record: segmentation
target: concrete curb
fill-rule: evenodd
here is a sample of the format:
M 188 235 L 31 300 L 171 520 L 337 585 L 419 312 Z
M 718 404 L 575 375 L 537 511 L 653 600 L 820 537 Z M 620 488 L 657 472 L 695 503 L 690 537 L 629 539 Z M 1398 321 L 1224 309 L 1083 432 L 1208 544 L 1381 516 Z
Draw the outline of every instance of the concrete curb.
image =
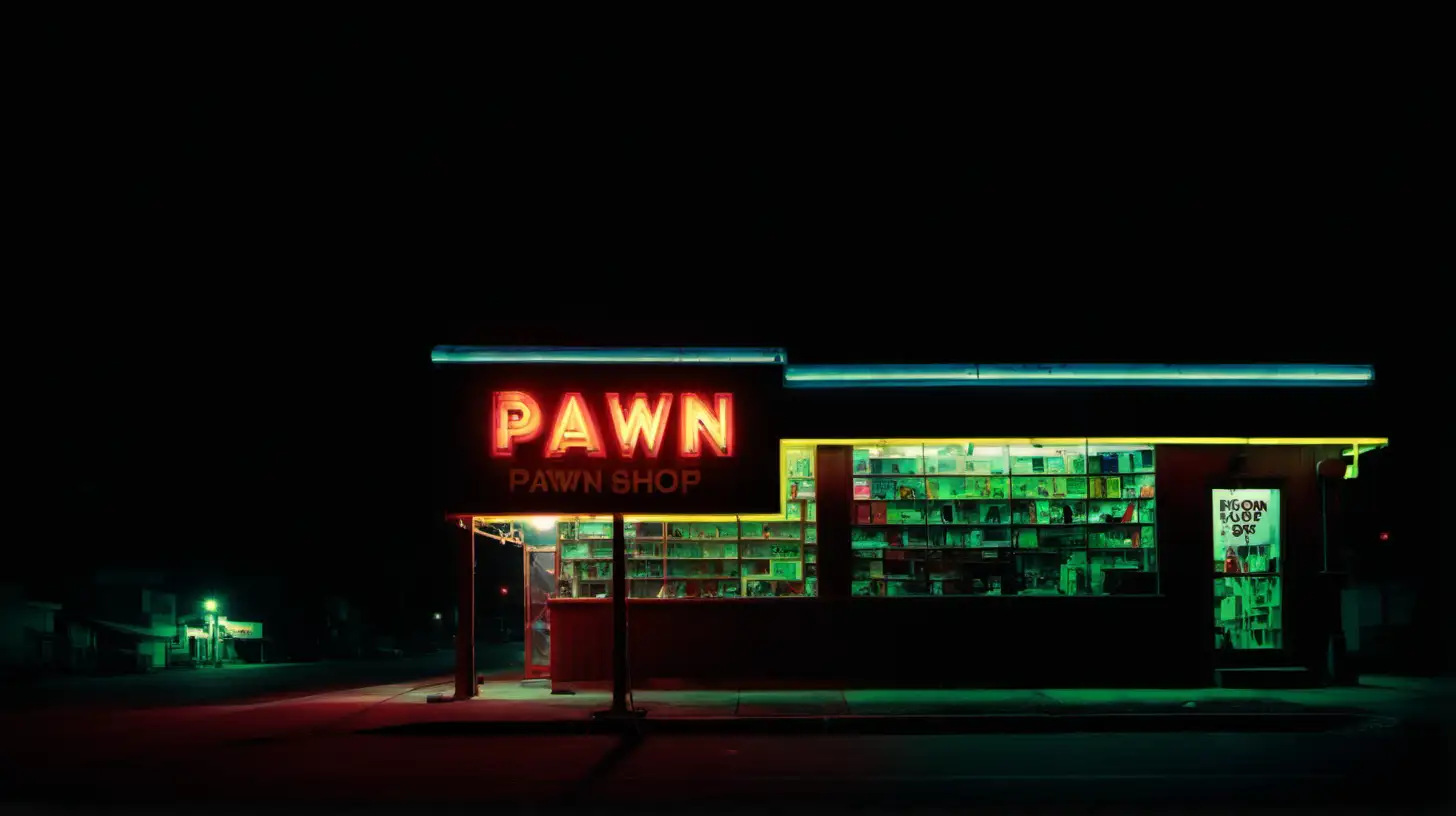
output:
M 1343 712 L 1244 714 L 1223 713 L 1047 715 L 907 715 L 732 717 L 651 717 L 625 723 L 585 719 L 493 721 L 449 721 L 398 725 L 359 730 L 354 733 L 382 736 L 421 736 L 592 735 L 622 733 L 659 734 L 866 735 L 970 734 L 1035 734 L 1097 732 L 1266 732 L 1305 733 L 1331 731 L 1378 724 L 1382 719 L 1365 713 Z

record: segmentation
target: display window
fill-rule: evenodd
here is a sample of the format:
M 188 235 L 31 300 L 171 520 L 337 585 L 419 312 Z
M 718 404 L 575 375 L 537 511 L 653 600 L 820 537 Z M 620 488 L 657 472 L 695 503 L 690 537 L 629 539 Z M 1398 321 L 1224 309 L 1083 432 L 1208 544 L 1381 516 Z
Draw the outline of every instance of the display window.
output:
M 716 599 L 748 597 L 810 597 L 818 594 L 818 553 L 814 445 L 785 445 L 783 452 L 783 486 L 786 494 L 783 518 L 731 517 L 628 519 L 625 525 L 628 597 Z M 557 523 L 561 567 L 556 598 L 608 598 L 611 593 L 611 519 L 568 519 Z
M 636 598 L 714 598 L 811 596 L 817 594 L 817 540 L 815 523 L 809 519 L 808 500 L 790 502 L 792 519 L 758 521 L 712 519 L 634 520 L 625 524 L 628 596 Z M 571 520 L 557 523 L 562 566 L 557 598 L 606 598 L 611 593 L 611 522 Z
M 1043 440 L 1026 444 L 986 444 L 972 439 L 853 446 L 850 485 L 852 499 L 850 593 L 856 596 L 897 597 L 951 595 L 1089 596 L 1157 593 L 1156 456 L 1153 444 L 1088 444 L 1086 440 Z M 630 519 L 627 523 L 629 597 L 640 598 L 810 597 L 818 594 L 817 491 L 844 487 L 817 483 L 814 445 L 785 444 L 783 461 L 785 512 L 782 518 Z M 607 598 L 611 592 L 611 520 L 596 518 L 563 520 L 558 525 L 560 568 L 558 598 Z
M 1157 593 L 1155 450 L 1151 444 L 1088 445 L 1086 440 L 1043 440 L 1034 444 L 1004 445 L 939 440 L 927 442 L 856 446 L 853 452 L 852 594 L 862 596 L 973 595 L 1072 596 Z

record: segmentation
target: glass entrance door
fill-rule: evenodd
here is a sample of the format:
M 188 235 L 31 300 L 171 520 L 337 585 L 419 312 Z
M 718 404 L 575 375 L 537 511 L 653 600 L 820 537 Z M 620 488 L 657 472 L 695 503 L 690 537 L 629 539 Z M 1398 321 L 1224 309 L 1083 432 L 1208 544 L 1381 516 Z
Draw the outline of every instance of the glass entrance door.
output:
M 528 547 L 525 554 L 527 567 L 526 583 L 528 595 L 525 626 L 526 656 L 526 674 L 528 678 L 547 677 L 550 673 L 550 622 L 548 601 L 554 597 L 557 584 L 557 564 L 555 547 L 547 548 Z
M 1214 578 L 1213 607 L 1215 647 L 1221 651 L 1248 650 L 1275 650 L 1284 648 L 1283 636 L 1281 522 L 1280 490 L 1273 488 L 1212 489 L 1213 568 Z

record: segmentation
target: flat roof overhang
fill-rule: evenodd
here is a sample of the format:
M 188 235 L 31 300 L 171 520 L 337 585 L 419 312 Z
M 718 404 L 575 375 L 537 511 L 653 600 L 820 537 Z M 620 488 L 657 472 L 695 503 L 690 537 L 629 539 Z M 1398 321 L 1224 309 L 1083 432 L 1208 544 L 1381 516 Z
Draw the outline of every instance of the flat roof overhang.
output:
M 1227 388 L 1270 387 L 1287 388 L 1367 386 L 1375 380 L 1373 367 L 1364 365 L 1291 364 L 1049 363 L 1005 364 L 825 364 L 789 365 L 786 349 L 769 347 L 655 347 L 439 346 L 432 350 L 431 361 L 437 364 L 740 365 L 780 365 L 784 370 L 785 388 L 836 388 L 1083 387 L 1204 387 Z

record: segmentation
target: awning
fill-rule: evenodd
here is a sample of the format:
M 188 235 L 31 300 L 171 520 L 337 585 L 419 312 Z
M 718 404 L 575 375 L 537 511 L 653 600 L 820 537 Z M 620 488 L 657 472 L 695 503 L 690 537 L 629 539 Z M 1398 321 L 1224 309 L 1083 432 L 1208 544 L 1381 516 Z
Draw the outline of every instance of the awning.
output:
M 90 622 L 117 632 L 133 636 L 144 641 L 173 641 L 173 635 L 159 635 L 147 628 L 128 624 L 96 619 L 92 619 Z

